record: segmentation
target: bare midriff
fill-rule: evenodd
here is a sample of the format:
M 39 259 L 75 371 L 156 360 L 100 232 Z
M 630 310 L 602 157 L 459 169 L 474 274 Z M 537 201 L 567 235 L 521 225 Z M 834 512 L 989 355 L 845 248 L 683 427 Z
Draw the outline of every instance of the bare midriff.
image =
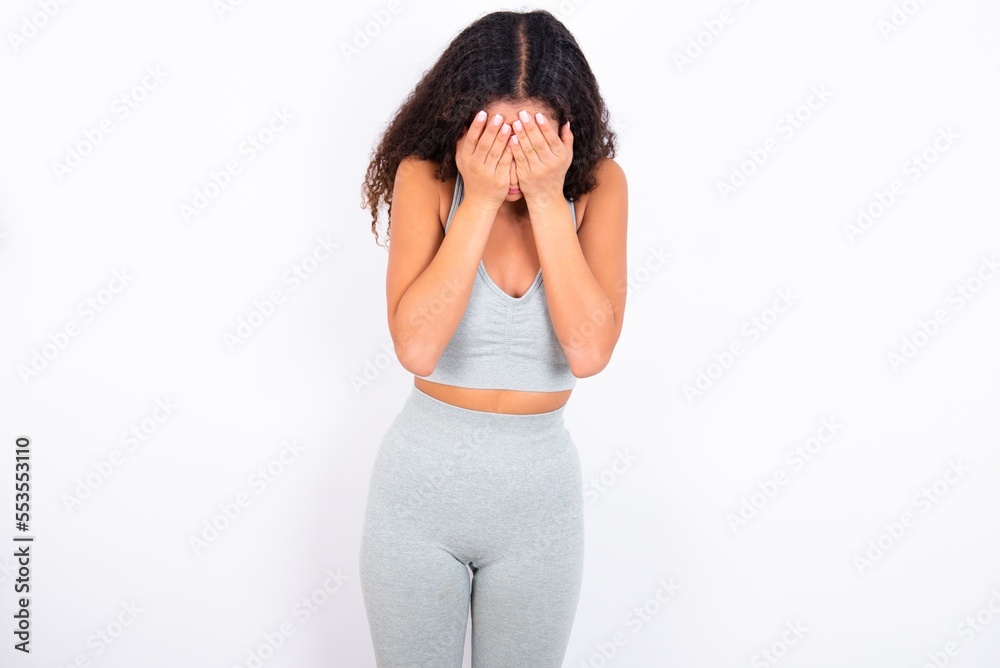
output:
M 548 412 L 556 409 L 566 404 L 573 389 L 551 392 L 467 388 L 433 382 L 414 376 L 414 383 L 417 388 L 438 400 L 470 410 L 515 414 L 528 414 Z

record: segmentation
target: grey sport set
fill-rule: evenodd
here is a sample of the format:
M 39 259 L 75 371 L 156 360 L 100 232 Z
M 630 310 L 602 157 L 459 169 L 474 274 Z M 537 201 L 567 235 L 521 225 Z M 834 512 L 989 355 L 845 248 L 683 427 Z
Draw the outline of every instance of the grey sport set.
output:
M 371 474 L 359 554 L 359 576 L 378 668 L 461 668 L 470 608 L 472 617 L 471 651 L 474 668 L 557 668 L 562 666 L 582 586 L 584 543 L 582 476 L 576 445 L 564 423 L 564 406 L 545 413 L 511 414 L 471 410 L 444 402 L 414 387 L 380 443 Z M 539 391 L 571 390 L 576 384 L 549 317 L 541 269 L 531 287 L 520 297 L 511 297 L 491 280 L 481 260 L 464 316 L 431 374 L 420 378 L 462 387 Z M 465 190 L 459 173 L 445 230 L 449 227 Z M 574 204 L 569 203 L 578 230 Z

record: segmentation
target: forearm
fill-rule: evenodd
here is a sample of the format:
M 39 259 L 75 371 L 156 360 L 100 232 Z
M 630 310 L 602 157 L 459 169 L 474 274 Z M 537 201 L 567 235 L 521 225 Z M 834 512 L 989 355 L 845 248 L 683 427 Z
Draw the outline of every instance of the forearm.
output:
M 549 203 L 533 205 L 531 213 L 533 232 L 545 283 L 545 292 L 552 324 L 573 373 L 578 377 L 593 375 L 603 369 L 613 348 L 616 329 L 612 302 L 588 266 L 577 236 L 568 202 L 562 197 L 548 199 Z
M 459 205 L 438 251 L 428 266 L 406 291 L 398 304 L 394 319 L 394 339 L 398 342 L 397 353 L 403 366 L 418 375 L 430 374 L 461 321 L 468 303 L 482 256 L 496 212 L 465 198 Z

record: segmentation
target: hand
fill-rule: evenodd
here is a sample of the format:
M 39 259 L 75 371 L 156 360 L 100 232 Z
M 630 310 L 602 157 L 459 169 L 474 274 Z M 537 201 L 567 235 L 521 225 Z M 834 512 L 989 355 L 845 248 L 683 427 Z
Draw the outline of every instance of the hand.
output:
M 465 192 L 464 197 L 491 210 L 497 210 L 506 198 L 510 185 L 510 168 L 512 153 L 508 140 L 510 136 L 510 127 L 507 123 L 495 124 L 493 119 L 487 119 L 484 112 L 477 116 L 456 144 L 456 165 L 463 179 Z
M 546 203 L 554 199 L 565 199 L 563 192 L 565 177 L 573 157 L 573 137 L 568 122 L 564 125 L 560 136 L 551 120 L 540 113 L 533 116 L 522 110 L 513 125 L 514 133 L 510 141 L 519 187 L 529 205 L 533 202 Z

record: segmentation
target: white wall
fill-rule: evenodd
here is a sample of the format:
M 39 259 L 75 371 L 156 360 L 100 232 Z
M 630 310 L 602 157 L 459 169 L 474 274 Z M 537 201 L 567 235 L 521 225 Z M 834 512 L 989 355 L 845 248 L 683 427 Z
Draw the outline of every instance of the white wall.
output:
M 587 490 L 585 581 L 566 667 L 772 666 L 760 653 L 770 647 L 780 666 L 924 666 L 993 667 L 1000 656 L 1000 476 L 997 432 L 1000 296 L 997 192 L 999 7 L 990 1 L 793 2 L 565 2 L 539 5 L 561 16 L 589 56 L 618 130 L 630 192 L 629 293 L 624 330 L 610 366 L 578 384 L 565 416 L 582 458 Z M 357 554 L 369 473 L 379 441 L 413 384 L 392 355 L 385 314 L 385 250 L 376 244 L 359 193 L 369 153 L 390 114 L 453 36 L 485 11 L 535 6 L 409 2 L 350 60 L 341 49 L 388 3 L 244 2 L 221 13 L 212 0 L 165 3 L 85 2 L 60 4 L 15 0 L 2 9 L 0 197 L 0 425 L 2 498 L 11 519 L 15 437 L 31 437 L 31 655 L 12 650 L 15 571 L 13 522 L 5 523 L 0 571 L 6 632 L 1 664 L 20 666 L 243 666 L 275 631 L 294 631 L 261 666 L 374 666 L 357 571 Z M 180 209 L 231 160 L 241 169 L 202 212 L 186 220 Z M 232 350 L 225 338 L 275 289 L 284 300 Z M 53 164 L 102 126 L 102 140 L 61 179 Z M 719 189 L 754 151 L 768 159 L 726 197 Z M 277 111 L 289 117 L 257 153 L 241 144 L 271 123 Z M 190 542 L 227 508 L 236 518 L 198 549 Z M 896 181 L 898 194 L 870 224 L 856 225 L 858 207 L 876 208 Z M 298 285 L 285 274 L 315 253 L 322 258 Z M 703 50 L 682 66 L 676 58 L 702 30 Z M 360 389 L 353 382 L 371 363 L 381 370 Z M 265 485 L 255 472 L 270 464 L 278 475 Z M 300 601 L 314 595 L 323 603 L 307 616 Z M 726 367 L 717 363 L 735 343 L 743 346 Z M 879 30 L 897 11 L 898 31 Z M 794 133 L 781 119 L 799 113 Z M 47 357 L 26 375 L 36 351 Z M 698 394 L 684 392 L 709 373 Z M 793 453 L 813 446 L 808 462 Z

